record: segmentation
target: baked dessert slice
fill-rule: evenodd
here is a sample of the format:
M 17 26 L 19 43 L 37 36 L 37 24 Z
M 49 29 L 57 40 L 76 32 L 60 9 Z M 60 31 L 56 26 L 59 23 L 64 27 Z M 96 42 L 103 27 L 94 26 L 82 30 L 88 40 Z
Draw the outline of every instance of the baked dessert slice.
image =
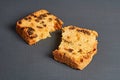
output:
M 53 32 L 62 28 L 63 23 L 62 20 L 61 20 L 57 17 L 50 13 L 46 10 L 42 9 L 42 10 L 37 11 L 33 13 L 32 13 L 29 15 L 18 21 L 17 20 L 16 30 L 19 35 L 30 45 L 34 44 L 39 41 L 39 40 L 44 39 L 48 37 L 50 37 L 50 32 Z
M 53 51 L 53 55 L 55 60 L 68 65 L 73 68 L 82 70 L 83 69 L 90 63 L 93 57 L 96 53 L 97 52 L 97 48 L 98 40 L 97 42 L 96 38 L 98 35 L 98 33 L 97 32 L 93 30 L 89 30 L 84 28 L 80 28 L 75 26 L 66 26 L 68 27 L 64 27 L 62 30 L 62 40 L 58 48 L 59 49 L 57 49 Z

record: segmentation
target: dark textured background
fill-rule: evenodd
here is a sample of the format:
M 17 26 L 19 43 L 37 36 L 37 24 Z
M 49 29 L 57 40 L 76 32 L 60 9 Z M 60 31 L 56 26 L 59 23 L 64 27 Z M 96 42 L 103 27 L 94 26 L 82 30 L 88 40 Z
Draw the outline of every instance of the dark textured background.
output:
M 0 0 L 0 80 L 119 80 L 120 78 L 120 35 L 119 37 L 120 31 L 120 1 L 114 0 Z M 53 50 L 56 49 L 59 44 L 60 40 L 60 35 L 58 32 L 54 33 L 52 33 L 52 37 L 46 39 L 39 42 L 35 45 L 31 46 L 27 45 L 22 39 L 22 38 L 18 36 L 15 31 L 15 27 L 16 21 L 27 15 L 32 12 L 33 12 L 40 9 L 47 9 L 47 10 L 61 18 L 64 22 L 64 26 L 69 25 L 74 25 L 96 30 L 99 34 L 99 39 L 98 52 L 91 63 L 83 70 L 81 71 L 73 69 L 63 64 L 61 64 L 53 60 L 52 55 L 51 55 Z

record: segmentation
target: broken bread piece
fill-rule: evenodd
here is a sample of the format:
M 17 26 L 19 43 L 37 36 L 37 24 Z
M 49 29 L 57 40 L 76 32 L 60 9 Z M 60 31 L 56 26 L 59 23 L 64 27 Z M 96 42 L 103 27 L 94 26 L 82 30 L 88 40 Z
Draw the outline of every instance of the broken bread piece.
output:
M 39 40 L 44 39 L 48 37 L 50 37 L 50 32 L 53 32 L 62 28 L 63 22 L 62 20 L 61 20 L 57 17 L 50 13 L 46 10 L 42 9 L 42 10 L 37 11 L 29 15 L 18 21 L 17 20 L 16 30 L 19 35 L 30 45 L 34 44 L 39 41 Z
M 62 40 L 58 48 L 59 49 L 54 50 L 53 53 L 54 59 L 59 62 L 64 63 L 68 65 L 73 68 L 83 70 L 91 61 L 93 57 L 96 53 L 97 52 L 97 48 L 98 40 L 97 42 L 96 38 L 98 35 L 98 33 L 96 31 L 83 28 L 81 28 L 74 26 L 66 26 L 68 27 L 64 27 L 62 30 Z

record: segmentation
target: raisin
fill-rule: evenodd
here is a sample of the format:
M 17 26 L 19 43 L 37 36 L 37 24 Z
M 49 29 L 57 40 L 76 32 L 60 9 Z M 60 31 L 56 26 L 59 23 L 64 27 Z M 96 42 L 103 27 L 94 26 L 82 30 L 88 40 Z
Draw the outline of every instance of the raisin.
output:
M 69 52 L 72 52 L 74 50 L 69 48 L 70 49 L 63 48 Z
M 39 28 L 43 28 L 44 27 L 38 26 L 35 27 Z
M 67 53 L 64 53 L 64 57 L 66 54 Z
M 17 22 L 20 24 L 22 24 L 21 20 Z
M 45 14 L 41 14 L 38 18 L 38 19 L 42 19 L 46 17 L 47 17 L 46 12 Z
M 92 51 L 90 51 L 86 54 L 92 54 L 96 49 Z
M 82 48 L 81 50 L 80 48 L 78 52 L 82 52 Z
M 77 29 L 78 32 L 83 32 L 85 34 L 90 35 L 90 32 L 86 30 L 82 29 L 84 30 Z
M 64 32 L 66 31 L 62 29 L 63 34 Z
M 44 14 L 40 15 L 43 17 L 47 17 L 46 13 Z
M 68 49 L 69 52 L 72 52 L 74 50 L 72 49 Z
M 36 17 L 38 17 L 36 15 L 32 14 L 31 15 L 31 16 Z
M 38 37 L 38 35 L 36 34 L 30 36 L 31 39 L 34 38 Z
M 64 39 L 63 40 L 63 41 L 69 44 L 69 43 L 73 43 Z
M 52 20 L 52 18 L 49 18 L 49 22 L 53 21 Z
M 35 14 L 34 17 L 37 17 Z
M 41 16 L 39 16 L 38 19 L 43 19 L 43 17 Z
M 93 51 L 96 51 L 96 49 L 93 49 Z
M 43 24 L 44 22 L 45 21 L 40 22 Z
M 43 24 L 44 27 L 46 27 L 46 24 Z
M 28 17 L 29 21 L 31 18 L 32 17 Z
M 83 59 L 80 59 L 80 62 L 83 62 Z
M 53 15 L 50 13 L 45 13 L 48 15 Z
M 32 35 L 35 30 L 32 28 L 30 27 L 29 26 L 27 31 L 29 35 Z
M 76 27 L 72 26 L 68 28 L 71 30 L 76 29 L 74 28 Z
M 83 56 L 83 58 L 88 59 L 89 57 L 89 55 L 85 55 L 87 56 Z
M 27 27 L 22 27 L 21 30 L 23 30 Z
M 68 37 L 67 35 L 67 39 L 70 39 L 69 35 Z
M 37 19 L 34 20 L 37 22 L 39 22 L 39 20 Z
M 23 19 L 28 20 L 28 18 L 26 17 Z

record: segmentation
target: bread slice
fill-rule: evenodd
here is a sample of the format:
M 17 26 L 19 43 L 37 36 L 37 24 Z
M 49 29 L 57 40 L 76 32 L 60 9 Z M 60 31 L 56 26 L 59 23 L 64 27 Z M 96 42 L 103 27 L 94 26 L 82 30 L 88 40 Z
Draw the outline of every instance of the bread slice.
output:
M 98 33 L 97 32 L 93 30 L 89 30 L 84 28 L 80 28 L 75 26 L 66 26 L 68 27 L 64 27 L 62 30 L 62 40 L 58 48 L 59 49 L 57 49 L 53 51 L 53 55 L 55 60 L 68 65 L 73 68 L 82 70 L 83 69 L 90 63 L 94 55 L 96 54 L 97 50 L 97 46 L 98 42 L 97 42 L 96 38 L 98 35 Z
M 21 37 L 30 45 L 34 44 L 39 41 L 39 40 L 44 39 L 48 37 L 50 37 L 50 32 L 53 32 L 62 28 L 63 23 L 62 20 L 61 20 L 57 17 L 50 13 L 46 10 L 42 9 L 42 10 L 37 11 L 33 13 L 18 21 L 17 20 L 16 30 Z

